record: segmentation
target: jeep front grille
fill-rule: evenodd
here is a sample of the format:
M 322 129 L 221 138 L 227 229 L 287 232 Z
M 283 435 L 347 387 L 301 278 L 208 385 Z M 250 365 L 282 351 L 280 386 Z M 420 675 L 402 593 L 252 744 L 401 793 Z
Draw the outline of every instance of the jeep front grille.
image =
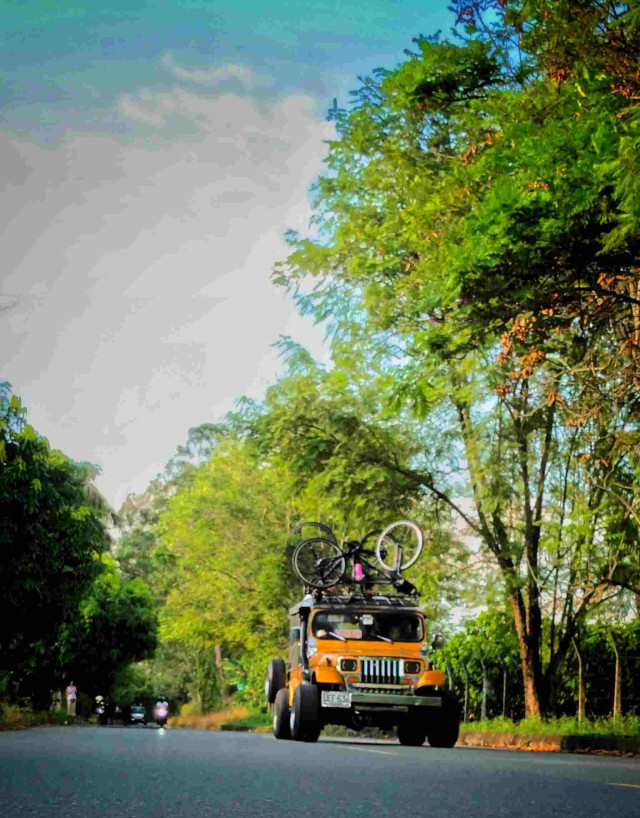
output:
M 373 684 L 401 684 L 403 674 L 402 659 L 363 658 L 360 660 L 361 674 L 360 679 L 362 683 Z
M 404 695 L 409 696 L 413 695 L 413 688 L 409 685 L 379 685 L 363 683 L 352 683 L 349 687 L 349 689 L 362 693 L 388 694 L 391 695 Z

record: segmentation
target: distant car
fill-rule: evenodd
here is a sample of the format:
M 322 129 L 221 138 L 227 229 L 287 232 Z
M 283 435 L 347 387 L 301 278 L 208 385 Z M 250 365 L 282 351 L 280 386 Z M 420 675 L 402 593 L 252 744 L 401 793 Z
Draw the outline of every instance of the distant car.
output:
M 130 708 L 130 712 L 128 715 L 128 722 L 125 723 L 134 724 L 140 724 L 146 725 L 147 723 L 146 710 L 144 706 L 137 706 L 135 705 Z

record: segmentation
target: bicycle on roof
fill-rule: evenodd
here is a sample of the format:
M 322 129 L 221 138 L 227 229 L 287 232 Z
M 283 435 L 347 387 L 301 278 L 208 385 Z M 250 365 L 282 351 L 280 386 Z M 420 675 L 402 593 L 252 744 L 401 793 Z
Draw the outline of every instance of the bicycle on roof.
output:
M 412 566 L 418 560 L 423 548 L 423 536 L 418 524 L 408 520 L 402 520 L 389 524 L 384 530 L 376 529 L 370 531 L 360 540 L 346 540 L 341 548 L 332 530 L 322 523 L 305 521 L 294 528 L 287 545 L 291 549 L 295 540 L 301 536 L 303 531 L 311 529 L 314 533 L 321 532 L 321 536 L 308 536 L 296 544 L 292 554 L 292 567 L 297 576 L 307 587 L 322 590 L 330 588 L 341 583 L 357 583 L 364 587 L 380 584 L 390 584 L 403 593 L 415 592 L 415 588 L 402 577 L 401 572 Z

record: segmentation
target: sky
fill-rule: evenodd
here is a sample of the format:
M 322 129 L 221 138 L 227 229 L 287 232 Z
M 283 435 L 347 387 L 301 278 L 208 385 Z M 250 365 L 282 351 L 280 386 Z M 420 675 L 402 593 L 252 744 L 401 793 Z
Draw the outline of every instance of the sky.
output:
M 271 268 L 287 254 L 284 231 L 309 229 L 309 186 L 322 170 L 327 141 L 334 134 L 325 114 L 335 98 L 346 107 L 350 90 L 377 66 L 392 68 L 401 62 L 414 37 L 451 27 L 447 0 L 342 0 L 324 0 L 220 3 L 215 0 L 92 0 L 86 3 L 63 0 L 10 0 L 2 6 L 0 61 L 0 228 L 3 265 L 0 274 L 0 380 L 8 380 L 27 408 L 29 422 L 68 456 L 100 466 L 96 485 L 116 510 L 129 493 L 141 493 L 185 440 L 191 427 L 220 418 L 242 394 L 259 399 L 284 369 L 274 345 L 280 335 L 289 335 L 326 360 L 322 328 L 298 316 L 290 296 L 270 282 Z

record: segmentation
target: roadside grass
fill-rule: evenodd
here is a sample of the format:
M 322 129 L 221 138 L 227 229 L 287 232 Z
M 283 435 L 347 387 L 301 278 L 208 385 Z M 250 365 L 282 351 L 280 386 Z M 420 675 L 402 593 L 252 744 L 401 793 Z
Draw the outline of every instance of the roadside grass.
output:
M 224 724 L 222 728 L 234 729 L 266 731 L 272 729 L 272 716 L 267 713 L 250 713 L 247 717 L 235 719 Z
M 56 725 L 60 726 L 67 725 L 87 724 L 88 720 L 81 716 L 71 717 L 67 714 L 66 709 L 60 709 L 52 711 L 35 711 L 27 707 L 21 707 L 16 705 L 4 704 L 0 711 L 0 730 L 17 730 L 46 725 Z
M 550 718 L 546 719 L 528 718 L 516 722 L 500 717 L 482 722 L 470 722 L 460 725 L 461 732 L 509 733 L 513 734 L 619 736 L 640 737 L 640 716 L 625 716 L 617 719 L 609 718 L 586 719 L 579 723 L 577 717 Z M 215 713 L 200 714 L 186 706 L 180 716 L 169 719 L 169 727 L 206 730 L 251 730 L 266 732 L 272 728 L 272 714 L 250 710 L 244 706 L 228 706 Z M 323 735 L 335 737 L 351 737 L 355 736 L 382 739 L 395 738 L 395 730 L 383 731 L 377 728 L 367 728 L 357 733 L 342 726 L 328 724 L 323 730 Z
M 610 717 L 606 718 L 586 719 L 581 722 L 575 717 L 550 718 L 546 719 L 532 718 L 526 718 L 517 722 L 499 717 L 491 720 L 461 724 L 461 731 L 477 731 L 491 733 L 535 734 L 554 735 L 587 735 L 640 737 L 640 717 L 634 716 L 624 716 L 616 719 Z
M 221 711 L 206 714 L 192 713 L 186 709 L 180 716 L 170 718 L 168 722 L 169 727 L 180 728 L 208 730 L 220 730 L 223 724 L 235 723 L 250 717 L 249 710 L 243 706 L 233 706 Z

